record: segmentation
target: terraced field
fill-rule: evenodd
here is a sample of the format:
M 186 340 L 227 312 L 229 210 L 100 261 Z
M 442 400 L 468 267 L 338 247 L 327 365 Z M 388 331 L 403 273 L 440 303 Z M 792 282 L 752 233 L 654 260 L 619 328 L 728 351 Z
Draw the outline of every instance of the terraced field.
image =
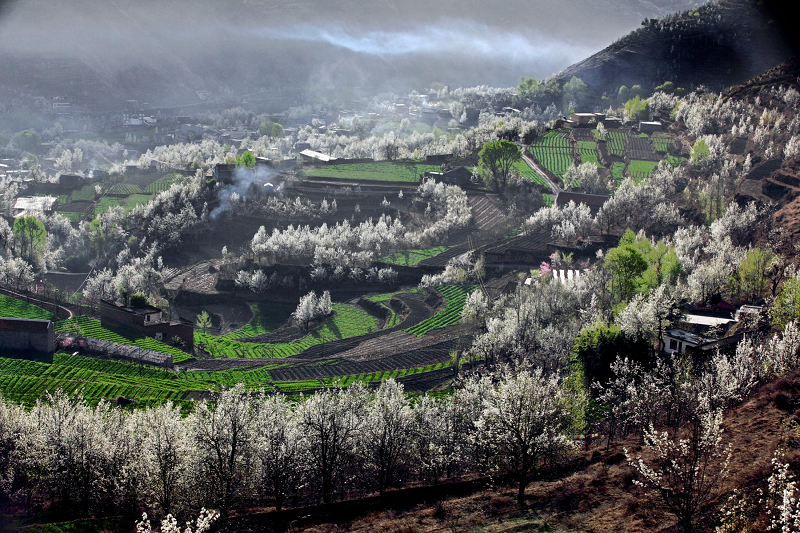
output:
M 623 181 L 624 177 L 625 163 L 621 162 L 614 162 L 611 169 L 612 173 L 612 177 L 619 183 L 619 182 Z
M 477 287 L 442 286 L 435 289 L 446 298 L 447 302 L 444 309 L 432 317 L 406 330 L 408 332 L 418 336 L 424 335 L 432 330 L 441 328 L 458 323 L 461 319 L 461 312 L 464 306 L 467 296 Z
M 628 165 L 627 170 L 629 175 L 633 178 L 635 182 L 639 182 L 650 177 L 655 169 L 658 165 L 659 161 L 651 161 L 631 160 Z
M 201 347 L 215 358 L 283 358 L 298 354 L 311 347 L 325 343 L 348 338 L 361 336 L 379 329 L 379 320 L 359 307 L 351 304 L 339 303 L 333 303 L 334 316 L 328 319 L 318 328 L 299 340 L 285 343 L 261 344 L 242 342 L 195 331 L 195 345 Z
M 667 152 L 671 150 L 674 142 L 672 138 L 664 136 L 655 136 L 651 138 L 655 148 L 659 152 Z
M 150 184 L 146 187 L 144 192 L 151 194 L 156 194 L 168 190 L 172 185 L 181 181 L 184 177 L 178 173 L 173 173 L 165 176 Z
M 53 320 L 53 314 L 37 306 L 12 297 L 0 294 L 0 316 L 5 317 L 32 319 L 36 319 Z
M 120 196 L 128 196 L 134 194 L 140 194 L 143 192 L 140 186 L 135 184 L 127 183 L 119 183 L 114 185 L 108 190 L 107 194 L 111 195 Z
M 610 154 L 619 157 L 624 157 L 628 135 L 624 132 L 620 131 L 608 131 L 606 137 L 608 150 Z
M 578 141 L 577 146 L 578 153 L 581 159 L 581 163 L 585 163 L 590 162 L 595 164 L 599 167 L 603 167 L 598 161 L 597 146 L 595 142 L 585 141 Z
M 574 162 L 570 141 L 566 133 L 555 131 L 551 131 L 546 133 L 543 137 L 538 138 L 530 147 L 530 151 L 534 158 L 547 170 L 561 180 L 564 174 Z
M 390 256 L 385 256 L 377 260 L 387 263 L 408 266 L 416 266 L 422 261 L 436 256 L 448 250 L 451 246 L 439 246 L 425 249 L 411 250 L 396 253 Z
M 60 321 L 55 324 L 55 329 L 56 333 L 65 332 L 74 332 L 79 334 L 85 336 L 126 345 L 135 346 L 148 350 L 168 354 L 173 356 L 173 362 L 177 363 L 185 361 L 191 357 L 191 355 L 176 348 L 151 338 L 146 337 L 131 339 L 123 336 L 118 333 L 103 328 L 99 320 L 86 316 L 79 316 L 66 320 Z
M 547 182 L 536 172 L 530 167 L 526 164 L 524 160 L 520 160 L 514 163 L 514 170 L 527 179 L 543 187 L 549 188 Z
M 310 168 L 304 171 L 307 177 L 324 178 L 333 178 L 357 180 L 386 181 L 395 181 L 415 183 L 421 181 L 421 177 L 427 172 L 440 172 L 440 165 L 429 165 L 419 161 L 384 161 L 382 162 L 332 165 Z

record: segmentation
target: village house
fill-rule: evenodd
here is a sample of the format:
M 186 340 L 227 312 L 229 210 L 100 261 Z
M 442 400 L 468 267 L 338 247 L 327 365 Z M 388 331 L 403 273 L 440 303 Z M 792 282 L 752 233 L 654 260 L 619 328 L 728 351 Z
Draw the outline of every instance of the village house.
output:
M 183 349 L 191 354 L 193 348 L 194 334 L 193 325 L 188 321 L 182 319 L 175 321 L 164 319 L 162 310 L 151 305 L 131 306 L 120 306 L 113 302 L 102 300 L 100 305 L 101 325 L 108 329 L 122 329 L 132 333 L 152 338 L 169 344 L 177 336 L 184 344 Z
M 15 318 L 0 317 L 0 350 L 9 350 L 31 352 L 52 353 L 54 349 L 54 327 L 52 321 L 48 320 Z
M 18 218 L 22 216 L 26 216 L 38 213 L 49 213 L 53 211 L 57 198 L 52 196 L 36 196 L 32 197 L 18 197 L 13 207 L 14 213 L 14 218 Z

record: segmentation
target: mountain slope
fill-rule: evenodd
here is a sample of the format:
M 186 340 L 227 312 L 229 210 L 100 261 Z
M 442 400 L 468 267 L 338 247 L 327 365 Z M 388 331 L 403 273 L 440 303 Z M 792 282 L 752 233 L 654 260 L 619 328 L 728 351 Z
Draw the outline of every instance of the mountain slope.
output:
M 702 85 L 715 89 L 722 89 L 752 77 L 786 60 L 794 54 L 794 44 L 790 35 L 781 24 L 784 20 L 786 7 L 777 2 L 758 2 L 754 0 L 720 0 L 689 11 L 656 20 L 649 20 L 640 28 L 598 53 L 562 71 L 557 77 L 562 83 L 575 75 L 587 83 L 595 96 L 615 93 L 620 86 L 638 84 L 651 88 L 666 81 L 673 81 L 677 86 L 689 89 Z

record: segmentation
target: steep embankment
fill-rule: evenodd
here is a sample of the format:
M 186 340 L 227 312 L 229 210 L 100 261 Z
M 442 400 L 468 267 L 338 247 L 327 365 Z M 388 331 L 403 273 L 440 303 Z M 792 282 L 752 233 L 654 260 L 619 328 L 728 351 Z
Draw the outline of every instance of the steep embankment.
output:
M 659 19 L 650 19 L 640 28 L 601 51 L 559 73 L 557 77 L 562 83 L 574 76 L 581 78 L 590 88 L 593 95 L 612 94 L 622 85 L 630 86 L 636 84 L 652 87 L 671 80 L 678 86 L 690 89 L 702 85 L 715 89 L 722 89 L 758 74 L 793 56 L 792 37 L 783 30 L 783 13 L 787 9 L 777 1 L 733 0 L 720 0 L 689 11 Z

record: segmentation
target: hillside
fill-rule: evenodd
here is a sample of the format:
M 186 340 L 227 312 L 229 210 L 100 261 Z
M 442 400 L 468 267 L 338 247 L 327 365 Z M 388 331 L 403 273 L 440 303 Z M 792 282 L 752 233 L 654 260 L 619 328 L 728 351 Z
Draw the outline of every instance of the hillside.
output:
M 781 25 L 785 9 L 776 2 L 758 2 L 751 0 L 720 0 L 680 14 L 671 15 L 660 20 L 650 19 L 640 28 L 601 51 L 559 73 L 557 79 L 563 82 L 575 75 L 585 81 L 596 98 L 605 93 L 614 95 L 620 86 L 637 84 L 647 87 L 653 87 L 667 81 L 690 90 L 700 85 L 719 90 L 746 80 L 786 60 L 793 55 L 792 39 Z

